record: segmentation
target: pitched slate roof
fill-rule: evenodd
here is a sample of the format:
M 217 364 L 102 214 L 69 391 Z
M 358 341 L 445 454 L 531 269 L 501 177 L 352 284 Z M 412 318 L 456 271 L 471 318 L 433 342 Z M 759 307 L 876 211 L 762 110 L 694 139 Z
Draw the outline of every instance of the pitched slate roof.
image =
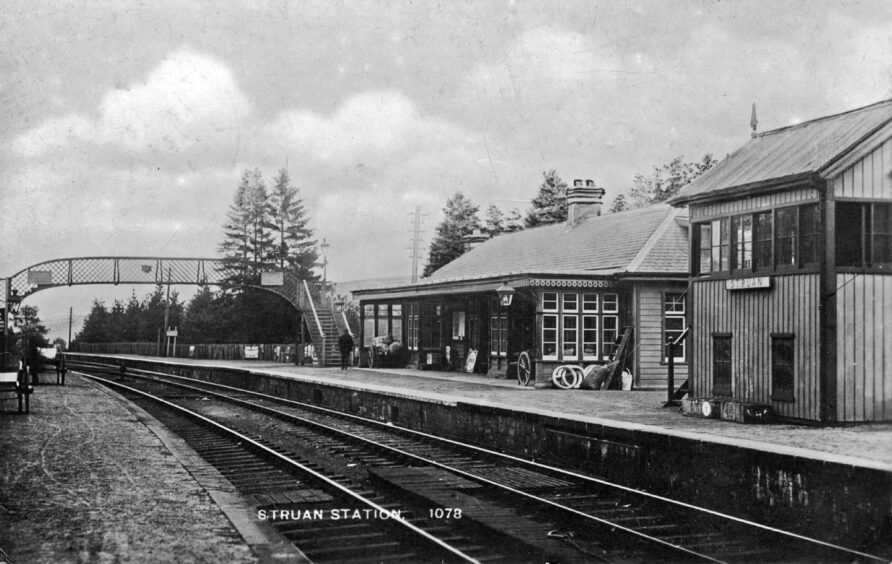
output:
M 892 121 L 892 99 L 843 113 L 824 117 L 795 125 L 760 133 L 709 171 L 692 182 L 669 202 L 674 205 L 682 205 L 731 193 L 743 193 L 768 186 L 807 178 L 810 174 L 818 174 L 866 138 Z
M 419 289 L 428 286 L 441 286 L 453 282 L 492 280 L 529 275 L 574 276 L 598 276 L 658 273 L 687 276 L 687 249 L 686 210 L 675 209 L 665 203 L 651 207 L 588 218 L 575 225 L 555 224 L 501 235 L 484 242 L 414 285 L 402 287 Z M 380 288 L 362 288 L 359 292 L 384 289 Z

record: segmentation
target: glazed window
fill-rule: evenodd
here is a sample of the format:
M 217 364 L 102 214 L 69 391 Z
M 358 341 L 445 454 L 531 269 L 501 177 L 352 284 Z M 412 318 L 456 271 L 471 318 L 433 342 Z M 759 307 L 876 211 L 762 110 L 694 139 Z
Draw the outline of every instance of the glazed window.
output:
M 543 311 L 558 311 L 558 294 L 555 292 L 543 292 L 542 305 Z
M 558 340 L 557 315 L 543 315 L 543 332 L 542 337 L 543 359 L 556 360 L 558 356 Z
M 732 243 L 732 269 L 736 271 L 750 271 L 752 268 L 752 253 L 753 235 L 752 216 L 748 215 L 736 216 L 731 218 Z
M 771 334 L 771 399 L 783 401 L 794 401 L 794 362 L 795 340 L 793 335 L 787 334 Z
M 583 312 L 594 312 L 594 313 L 598 312 L 598 294 L 594 293 L 587 293 L 583 294 L 582 303 Z
M 729 249 L 730 241 L 729 222 L 726 217 L 721 219 L 712 221 L 711 236 L 711 256 L 712 272 L 729 271 L 730 256 Z
M 407 343 L 409 350 L 418 350 L 418 304 L 413 303 L 407 305 L 407 321 L 408 325 L 407 330 Z
M 871 268 L 879 270 L 889 270 L 892 266 L 892 204 L 873 202 L 846 202 L 836 202 L 835 234 L 836 252 L 836 265 L 842 267 Z
M 755 270 L 771 270 L 773 262 L 773 251 L 772 247 L 773 231 L 772 212 L 758 213 L 753 215 L 754 245 L 754 255 L 753 257 Z
M 720 396 L 732 396 L 732 367 L 731 363 L 732 357 L 732 336 L 729 334 L 713 334 L 713 395 Z
M 889 268 L 892 264 L 892 204 L 882 204 L 876 203 L 872 205 L 873 211 L 872 224 L 871 257 L 872 265 L 882 268 Z
M 578 295 L 575 293 L 562 293 L 563 301 L 563 308 L 562 308 L 564 312 L 578 312 Z
M 685 306 L 685 295 L 680 293 L 666 293 L 664 296 L 664 337 L 663 342 L 666 343 L 677 340 L 681 335 L 686 327 Z M 683 340 L 675 349 L 675 354 L 674 358 L 675 362 L 684 362 L 686 358 L 685 349 L 685 343 Z M 668 346 L 667 344 L 663 360 L 668 362 Z
M 562 315 L 562 340 L 563 352 L 562 356 L 564 360 L 574 360 L 578 359 L 578 329 L 579 317 L 575 315 Z
M 499 356 L 503 357 L 508 356 L 508 317 L 500 311 L 499 301 L 493 301 L 493 313 L 489 319 L 489 351 L 492 356 Z
M 698 225 L 699 229 L 696 233 L 697 241 L 697 249 L 698 253 L 694 256 L 697 262 L 693 271 L 697 274 L 707 274 L 712 271 L 711 250 L 711 224 L 707 223 L 703 223 Z
M 585 315 L 582 319 L 583 323 L 582 334 L 582 340 L 583 360 L 598 360 L 598 316 L 592 315 Z
M 776 211 L 775 240 L 775 253 L 776 267 L 781 268 L 796 265 L 798 256 L 798 223 L 797 208 L 793 207 L 779 209 Z
M 608 313 L 614 313 L 618 312 L 618 294 L 603 294 L 603 312 Z
M 389 318 L 388 305 L 384 304 L 377 305 L 376 330 L 375 336 L 387 336 L 389 333 Z
M 815 266 L 819 263 L 820 235 L 821 231 L 820 226 L 820 214 L 818 204 L 812 204 L 799 207 L 800 247 L 800 266 Z
M 371 304 L 365 304 L 363 307 L 363 346 L 370 346 L 375 335 L 375 306 Z
M 606 315 L 602 317 L 603 329 L 602 333 L 603 351 L 603 359 L 609 359 L 613 355 L 618 345 L 617 341 L 619 333 L 618 326 L 618 320 L 617 316 L 611 315 Z

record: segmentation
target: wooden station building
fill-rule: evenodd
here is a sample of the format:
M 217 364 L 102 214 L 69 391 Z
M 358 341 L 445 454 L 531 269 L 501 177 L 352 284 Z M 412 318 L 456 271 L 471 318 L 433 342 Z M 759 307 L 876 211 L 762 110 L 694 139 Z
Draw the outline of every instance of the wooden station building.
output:
M 709 401 L 769 405 L 774 415 L 784 419 L 829 423 L 892 420 L 892 99 L 859 109 L 753 135 L 750 141 L 688 186 L 670 203 L 689 207 L 691 288 L 688 305 L 692 331 L 689 343 L 690 408 L 715 412 Z
M 666 339 L 680 336 L 686 325 L 687 250 L 688 240 L 686 212 L 665 204 L 626 212 L 600 215 L 604 189 L 595 187 L 593 182 L 577 180 L 568 191 L 568 222 L 499 235 L 487 240 L 470 240 L 472 249 L 414 285 L 353 290 L 361 305 L 362 347 L 371 347 L 374 338 L 388 335 L 408 348 L 410 364 L 420 368 L 453 369 L 513 379 L 520 354 L 525 351 L 532 362 L 532 382 L 542 387 L 549 385 L 553 368 L 564 363 L 582 366 L 608 363 L 624 333 L 630 335 L 627 362 L 637 388 L 665 389 L 667 376 Z M 686 352 L 684 345 L 676 351 L 676 376 L 681 382 L 687 377 Z

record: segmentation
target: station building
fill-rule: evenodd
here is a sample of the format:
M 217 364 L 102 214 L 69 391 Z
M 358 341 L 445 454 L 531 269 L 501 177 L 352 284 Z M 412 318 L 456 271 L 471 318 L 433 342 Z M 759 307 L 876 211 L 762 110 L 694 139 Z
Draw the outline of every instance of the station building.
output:
M 688 206 L 691 226 L 690 243 L 691 288 L 687 305 L 691 323 L 689 379 L 691 401 L 685 408 L 713 413 L 722 402 L 769 406 L 774 415 L 787 419 L 826 423 L 892 421 L 892 99 L 858 109 L 759 134 L 669 201 L 676 206 Z
M 576 181 L 568 190 L 568 222 L 502 234 L 487 240 L 469 238 L 469 251 L 415 284 L 353 290 L 361 305 L 362 346 L 367 349 L 376 337 L 390 336 L 408 348 L 408 362 L 415 367 L 458 370 L 514 379 L 522 352 L 531 362 L 531 384 L 548 386 L 554 367 L 570 363 L 581 367 L 609 362 L 625 334 L 627 341 L 625 358 L 636 388 L 659 389 L 666 388 L 667 364 L 665 341 L 679 337 L 686 327 L 687 250 L 688 240 L 686 211 L 664 204 L 620 213 L 600 214 L 604 189 L 595 187 L 593 181 Z M 676 377 L 682 383 L 687 376 L 687 350 L 683 345 L 675 351 Z

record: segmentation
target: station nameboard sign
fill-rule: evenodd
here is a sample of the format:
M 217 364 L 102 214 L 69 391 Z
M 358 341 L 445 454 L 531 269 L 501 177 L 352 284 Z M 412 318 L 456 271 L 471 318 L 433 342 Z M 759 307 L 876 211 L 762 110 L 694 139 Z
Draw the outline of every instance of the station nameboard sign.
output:
M 771 278 L 767 276 L 762 277 L 756 277 L 746 278 L 730 279 L 726 280 L 726 290 L 740 290 L 763 289 L 767 289 L 771 287 Z
M 29 285 L 32 284 L 40 286 L 43 285 L 52 285 L 52 271 L 47 271 L 29 270 L 27 274 L 27 282 Z
M 284 286 L 284 274 L 281 270 L 276 272 L 261 272 L 261 286 Z

